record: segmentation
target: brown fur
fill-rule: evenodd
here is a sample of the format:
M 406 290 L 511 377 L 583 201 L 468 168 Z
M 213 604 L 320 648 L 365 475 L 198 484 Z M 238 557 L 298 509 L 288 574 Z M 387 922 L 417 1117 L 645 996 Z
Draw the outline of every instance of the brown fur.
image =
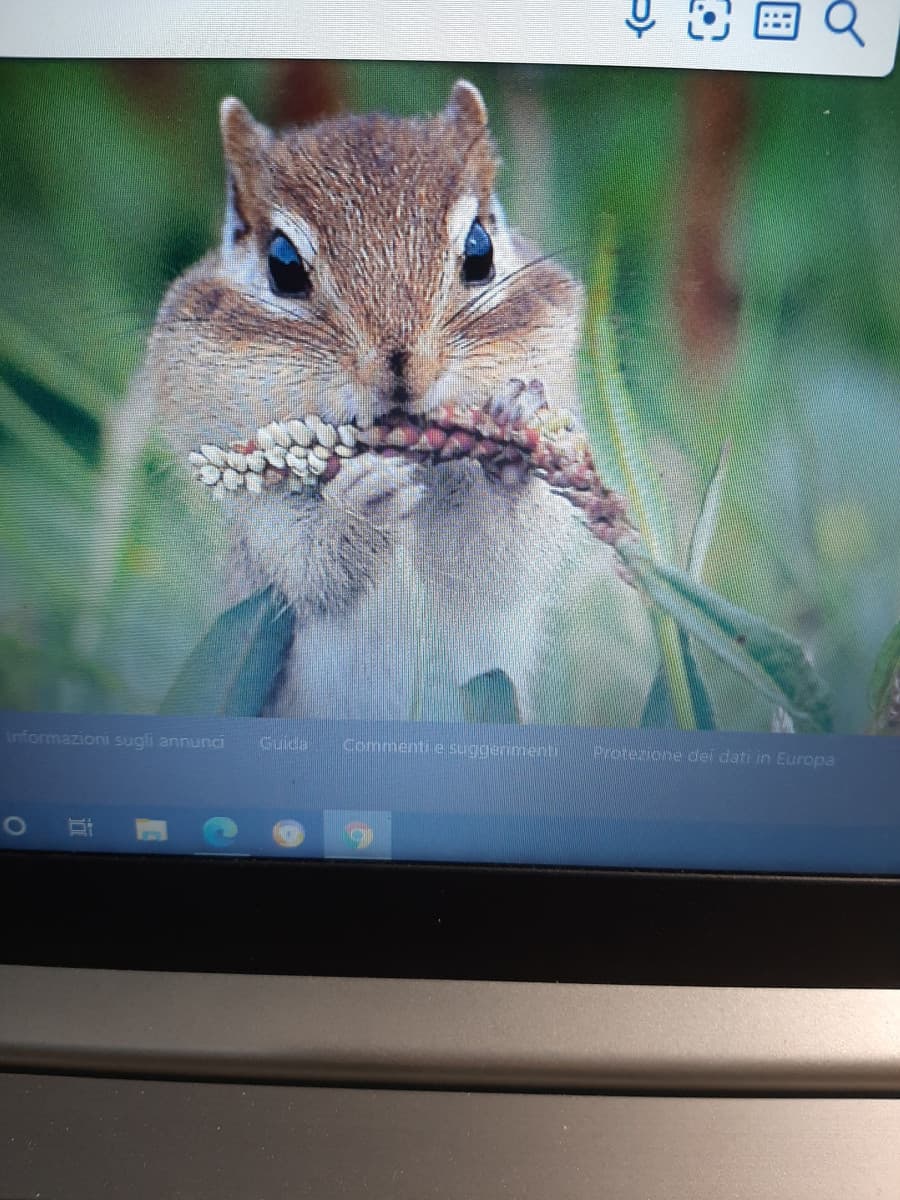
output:
M 580 316 L 580 288 L 562 268 L 506 229 L 492 194 L 497 165 L 482 99 L 471 85 L 459 83 L 443 113 L 427 120 L 352 115 L 273 135 L 231 99 L 222 105 L 222 128 L 231 203 L 221 246 L 178 279 L 164 300 L 151 339 L 146 372 L 163 427 L 180 456 L 205 441 L 227 443 L 276 418 L 316 411 L 328 421 L 370 421 L 399 402 L 417 414 L 446 399 L 489 406 L 512 378 L 543 381 L 549 404 L 575 404 L 574 363 Z M 525 695 L 551 579 L 576 537 L 570 512 L 539 482 L 503 487 L 472 463 L 415 469 L 366 465 L 369 454 L 313 496 L 229 497 L 235 540 L 228 595 L 273 581 L 296 610 L 300 631 L 273 712 L 331 715 L 406 715 L 423 646 L 415 596 L 426 606 L 445 672 L 457 682 L 496 665 L 510 671 Z M 303 302 L 274 297 L 266 283 L 265 258 L 271 237 L 286 221 L 316 242 L 308 264 L 313 290 Z M 471 287 L 460 279 L 461 238 L 475 214 L 495 241 L 497 283 Z M 310 646 L 327 646 L 339 664 L 318 687 L 308 669 Z

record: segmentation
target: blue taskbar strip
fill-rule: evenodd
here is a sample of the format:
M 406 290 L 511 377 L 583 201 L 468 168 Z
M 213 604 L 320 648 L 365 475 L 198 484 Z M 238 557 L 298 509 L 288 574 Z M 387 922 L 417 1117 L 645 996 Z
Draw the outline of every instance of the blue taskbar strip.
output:
M 645 868 L 900 874 L 900 740 L 862 736 L 701 733 L 535 726 L 474 726 L 250 719 L 172 718 L 5 713 L 0 745 L 6 787 L 0 806 L 0 849 L 237 855 Z

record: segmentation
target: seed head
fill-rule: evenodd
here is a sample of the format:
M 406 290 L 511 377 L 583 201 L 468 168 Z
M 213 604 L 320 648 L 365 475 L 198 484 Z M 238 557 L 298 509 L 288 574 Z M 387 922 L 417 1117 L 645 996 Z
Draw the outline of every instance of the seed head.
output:
M 290 479 L 310 488 L 323 486 L 336 476 L 345 462 L 361 453 L 374 452 L 387 456 L 408 455 L 421 462 L 450 461 L 469 458 L 480 461 L 491 477 L 510 487 L 521 485 L 529 474 L 542 480 L 576 507 L 590 532 L 612 546 L 636 534 L 628 519 L 626 498 L 606 486 L 597 472 L 587 438 L 577 430 L 573 413 L 544 406 L 526 420 L 498 419 L 484 409 L 444 404 L 422 422 L 397 412 L 369 425 L 329 425 L 315 414 L 268 423 L 244 442 L 222 447 L 206 442 L 187 456 L 195 477 L 221 498 L 242 488 L 257 496 Z

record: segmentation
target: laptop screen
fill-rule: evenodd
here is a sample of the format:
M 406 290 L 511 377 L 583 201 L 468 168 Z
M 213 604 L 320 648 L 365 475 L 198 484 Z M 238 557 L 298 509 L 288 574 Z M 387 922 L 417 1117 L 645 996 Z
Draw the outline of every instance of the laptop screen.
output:
M 348 51 L 315 57 L 164 56 L 42 57 L 23 33 L 23 57 L 0 62 L 0 392 L 3 770 L 1 849 L 810 873 L 900 874 L 900 236 L 900 79 L 891 74 L 898 14 L 875 5 L 635 1 L 601 17 L 615 51 L 578 50 L 577 31 L 562 22 L 557 58 L 522 66 L 536 34 L 515 29 L 503 51 L 479 35 L 476 59 L 459 29 L 440 63 L 409 52 L 407 27 L 394 60 Z

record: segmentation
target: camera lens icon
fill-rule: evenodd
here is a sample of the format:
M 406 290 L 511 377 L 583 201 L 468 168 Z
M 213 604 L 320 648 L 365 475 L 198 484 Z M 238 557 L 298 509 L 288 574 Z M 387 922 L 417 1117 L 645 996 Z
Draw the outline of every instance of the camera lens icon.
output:
M 731 0 L 690 0 L 689 8 L 688 35 L 693 41 L 708 42 L 721 42 L 728 38 L 731 31 L 731 19 L 732 7 Z
M 372 826 L 360 821 L 350 821 L 344 826 L 343 835 L 345 841 L 349 846 L 358 851 L 366 850 L 374 840 L 375 834 Z

